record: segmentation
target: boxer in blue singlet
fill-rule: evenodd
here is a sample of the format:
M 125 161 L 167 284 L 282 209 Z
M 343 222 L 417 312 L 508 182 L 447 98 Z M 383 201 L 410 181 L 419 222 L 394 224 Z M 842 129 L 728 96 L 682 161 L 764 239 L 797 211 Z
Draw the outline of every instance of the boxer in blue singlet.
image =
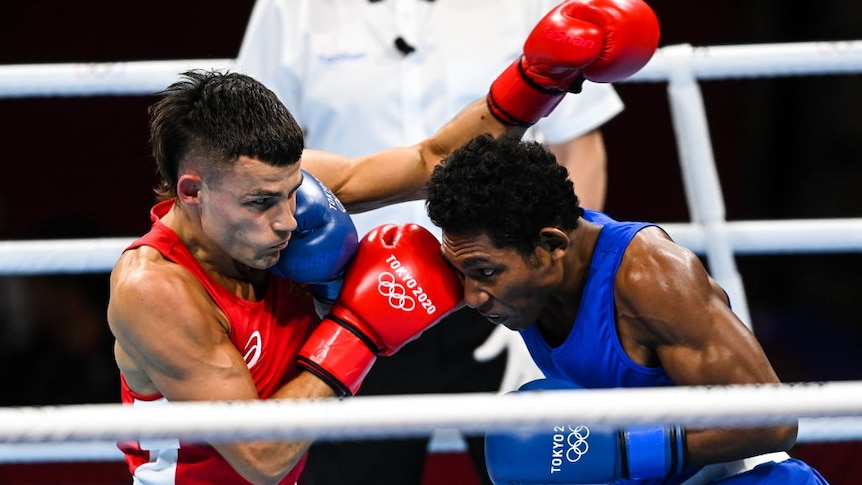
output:
M 777 376 L 755 337 L 732 311 L 726 294 L 707 272 L 694 253 L 674 243 L 662 229 L 650 223 L 617 222 L 604 214 L 582 210 L 566 172 L 540 143 L 479 136 L 465 145 L 435 169 L 428 187 L 427 207 L 432 221 L 443 229 L 443 254 L 463 277 L 465 302 L 494 323 L 519 332 L 546 379 L 527 384 L 523 390 L 570 388 L 600 388 L 779 383 Z M 631 426 L 620 429 L 591 429 L 576 423 L 564 423 L 545 433 L 490 433 L 485 440 L 489 475 L 496 484 L 627 483 L 668 485 L 684 483 L 771 484 L 826 484 L 819 472 L 786 454 L 795 442 L 796 425 L 750 428 L 686 429 L 676 426 Z

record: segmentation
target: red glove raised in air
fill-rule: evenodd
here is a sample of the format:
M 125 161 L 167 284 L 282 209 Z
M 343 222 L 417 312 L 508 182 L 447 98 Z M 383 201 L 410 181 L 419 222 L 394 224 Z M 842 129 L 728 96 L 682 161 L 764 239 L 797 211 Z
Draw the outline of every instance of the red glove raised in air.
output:
M 456 308 L 463 300 L 463 289 L 459 278 L 441 255 L 439 241 L 423 227 L 414 224 L 396 225 L 389 224 L 373 229 L 360 243 L 353 261 L 347 270 L 341 293 L 329 312 L 301 349 L 298 364 L 327 382 L 342 395 L 355 393 L 378 355 L 391 355 Z
M 566 92 L 578 92 L 584 79 L 596 82 L 611 83 L 623 80 L 638 71 L 646 64 L 657 49 L 660 31 L 658 21 L 652 9 L 641 0 L 569 0 L 560 4 L 548 13 L 534 28 L 526 40 L 522 56 L 514 62 L 493 82 L 487 97 L 489 109 L 496 118 L 507 124 L 529 126 L 550 113 L 562 99 Z

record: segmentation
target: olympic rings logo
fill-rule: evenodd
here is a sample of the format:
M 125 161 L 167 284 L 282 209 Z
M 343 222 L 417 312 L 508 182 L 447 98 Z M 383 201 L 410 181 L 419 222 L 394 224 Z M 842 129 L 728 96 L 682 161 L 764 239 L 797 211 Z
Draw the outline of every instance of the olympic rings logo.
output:
M 581 459 L 581 457 L 587 453 L 589 449 L 589 445 L 587 439 L 590 434 L 589 428 L 583 425 L 579 425 L 575 427 L 569 426 L 569 433 L 567 437 L 567 443 L 569 448 L 566 452 L 566 458 L 570 463 L 574 463 Z
M 405 287 L 401 284 L 397 282 L 395 276 L 388 272 L 383 272 L 378 275 L 378 292 L 383 296 L 387 298 L 389 305 L 393 308 L 402 310 L 406 312 L 412 311 L 416 306 L 416 302 L 412 297 L 408 295 Z
M 550 464 L 550 470 L 551 474 L 562 472 L 566 461 L 570 464 L 578 462 L 589 450 L 589 444 L 587 440 L 590 435 L 590 429 L 583 425 L 574 426 L 571 425 L 567 426 L 554 426 L 554 430 Z

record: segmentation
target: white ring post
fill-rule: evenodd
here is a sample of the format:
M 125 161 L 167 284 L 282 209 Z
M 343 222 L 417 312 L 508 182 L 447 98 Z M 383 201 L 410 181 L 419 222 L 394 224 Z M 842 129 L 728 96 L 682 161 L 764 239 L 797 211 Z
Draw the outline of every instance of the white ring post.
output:
M 690 45 L 676 45 L 663 50 L 670 65 L 668 92 L 672 118 L 677 143 L 688 206 L 694 223 L 702 226 L 705 234 L 705 253 L 711 274 L 728 294 L 735 314 L 751 329 L 751 321 L 742 279 L 736 267 L 734 252 L 729 239 L 725 223 L 725 209 L 721 187 L 713 155 L 706 114 L 700 89 L 691 67 L 692 49 Z

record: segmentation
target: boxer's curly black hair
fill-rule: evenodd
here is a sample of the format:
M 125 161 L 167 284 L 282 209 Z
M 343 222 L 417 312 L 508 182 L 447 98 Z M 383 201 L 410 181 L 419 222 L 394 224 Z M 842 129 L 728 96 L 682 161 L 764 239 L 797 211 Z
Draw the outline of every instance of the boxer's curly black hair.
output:
M 236 73 L 217 71 L 192 70 L 182 73 L 181 78 L 160 93 L 161 99 L 150 107 L 150 141 L 154 157 L 163 180 L 155 190 L 158 198 L 163 200 L 175 196 L 181 163 L 203 163 L 210 172 L 216 175 L 227 169 L 241 156 L 248 156 L 276 166 L 294 164 L 300 159 L 304 146 L 303 134 L 299 125 L 274 93 L 259 82 L 248 76 Z
M 537 142 L 525 142 L 513 137 L 494 138 L 490 135 L 480 135 L 457 150 L 435 169 L 428 184 L 426 207 L 431 220 L 447 233 L 464 236 L 486 233 L 497 247 L 514 247 L 523 254 L 531 254 L 540 241 L 540 229 L 544 227 L 558 227 L 566 232 L 575 229 L 582 212 L 566 169 L 557 163 L 554 155 Z

